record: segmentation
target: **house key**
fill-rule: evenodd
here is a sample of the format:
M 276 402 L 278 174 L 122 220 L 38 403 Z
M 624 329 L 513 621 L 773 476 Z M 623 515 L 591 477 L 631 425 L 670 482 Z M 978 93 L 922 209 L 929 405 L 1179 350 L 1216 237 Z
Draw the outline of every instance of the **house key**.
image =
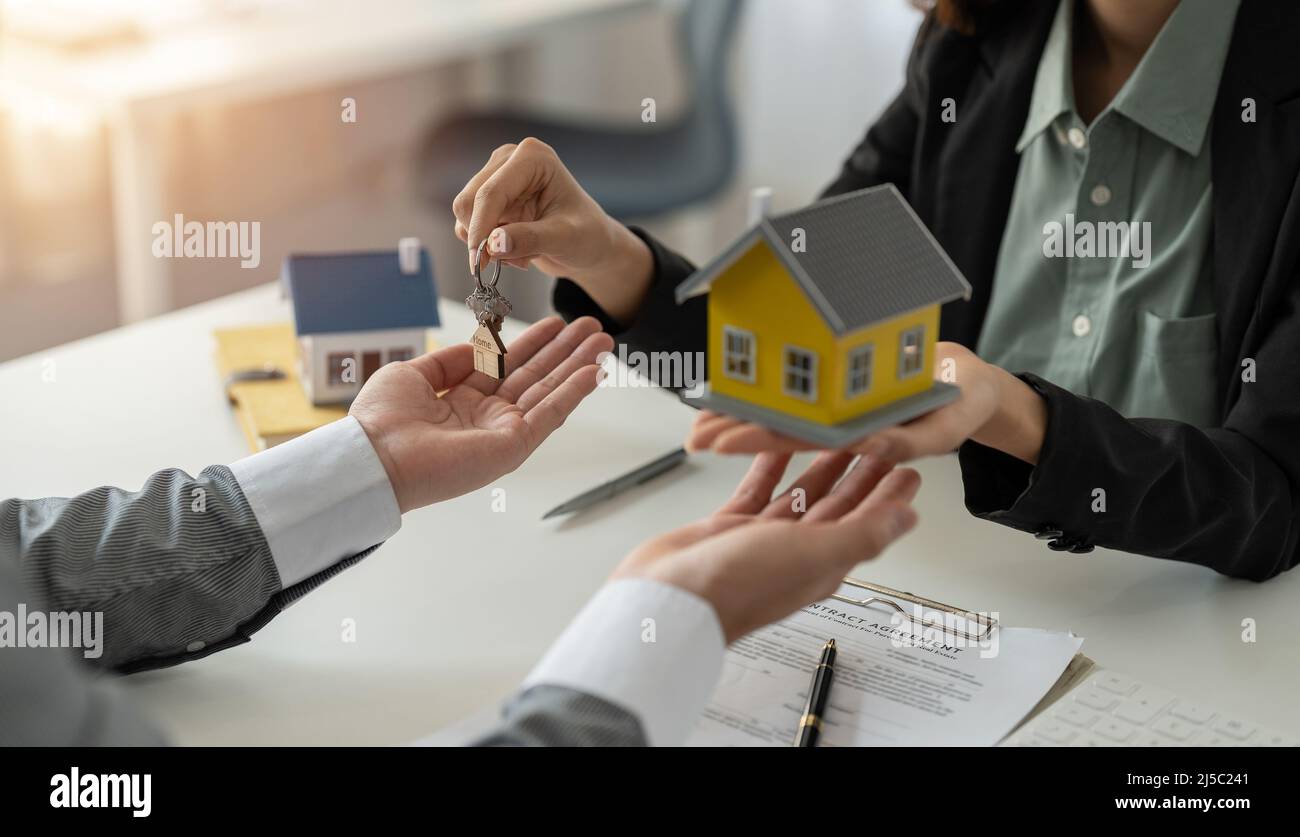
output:
M 497 290 L 501 269 L 500 261 L 492 260 L 494 271 L 485 284 L 482 275 L 482 258 L 488 242 L 485 238 L 476 251 L 476 258 L 471 272 L 475 282 L 475 288 L 465 302 L 476 318 L 478 327 L 470 341 L 474 351 L 474 368 L 498 380 L 504 377 L 506 348 L 500 337 L 500 329 L 504 319 L 512 309 L 510 302 Z

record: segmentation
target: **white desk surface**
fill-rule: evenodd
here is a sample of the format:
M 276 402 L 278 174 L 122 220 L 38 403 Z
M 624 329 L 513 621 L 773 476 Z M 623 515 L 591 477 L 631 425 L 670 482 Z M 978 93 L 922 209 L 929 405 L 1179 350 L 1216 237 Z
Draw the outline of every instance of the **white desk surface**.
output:
M 725 498 L 747 464 L 741 459 L 706 456 L 569 522 L 538 520 L 549 506 L 675 447 L 691 422 L 691 410 L 650 389 L 600 389 L 523 468 L 496 484 L 506 490 L 507 512 L 492 512 L 491 488 L 407 515 L 402 530 L 370 558 L 313 592 L 240 647 L 180 667 L 124 678 L 125 691 L 184 744 L 396 744 L 419 738 L 505 697 L 626 551 L 648 536 L 697 518 Z M 1300 677 L 1295 637 L 1300 631 L 1300 572 L 1261 585 L 1222 578 L 1202 568 L 1101 550 L 1085 556 L 1058 555 L 1030 536 L 974 519 L 965 511 L 955 457 L 922 462 L 921 526 L 879 560 L 856 571 L 863 578 L 976 610 L 999 611 L 1005 624 L 1072 630 L 1086 638 L 1083 650 L 1098 662 L 1218 708 L 1291 733 L 1300 733 L 1294 708 Z M 245 443 L 222 393 L 212 359 L 212 328 L 288 319 L 287 308 L 269 285 L 0 365 L 0 448 L 4 453 L 0 497 L 70 495 L 106 483 L 136 489 L 153 470 L 174 465 L 191 473 L 245 456 Z M 460 306 L 443 300 L 444 344 L 465 338 L 469 323 Z M 1242 643 L 1242 619 L 1256 620 L 1257 643 Z M 342 621 L 356 621 L 356 643 L 342 642 Z

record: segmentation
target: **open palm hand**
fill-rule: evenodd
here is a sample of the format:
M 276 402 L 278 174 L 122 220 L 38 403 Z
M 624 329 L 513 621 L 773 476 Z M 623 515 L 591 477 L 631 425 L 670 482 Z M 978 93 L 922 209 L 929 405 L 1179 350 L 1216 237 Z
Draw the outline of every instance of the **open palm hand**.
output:
M 833 593 L 843 576 L 858 563 L 875 557 L 916 523 L 910 504 L 921 484 L 918 473 L 868 456 L 856 461 L 850 453 L 825 452 L 784 492 L 772 495 L 790 463 L 790 453 L 760 453 L 730 500 L 710 517 L 651 539 L 633 551 L 615 570 L 613 578 L 641 577 L 659 581 L 694 593 L 713 605 L 727 643 Z
M 405 362 L 388 364 L 370 378 L 349 410 L 366 431 L 390 478 L 402 513 L 475 490 L 516 469 L 558 427 L 598 383 L 597 356 L 612 349 L 612 340 L 593 318 L 582 318 L 566 326 L 556 318 L 549 318 L 531 326 L 508 347 L 506 377 L 499 382 L 473 369 L 473 349 L 462 343 Z

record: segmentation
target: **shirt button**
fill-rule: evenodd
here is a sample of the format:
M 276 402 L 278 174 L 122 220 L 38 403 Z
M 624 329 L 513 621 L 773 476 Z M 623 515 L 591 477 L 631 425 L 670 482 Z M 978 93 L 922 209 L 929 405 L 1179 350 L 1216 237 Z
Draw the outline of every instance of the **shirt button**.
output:
M 1092 189 L 1090 196 L 1091 202 L 1096 206 L 1101 207 L 1106 205 L 1111 201 L 1112 193 L 1110 189 L 1104 184 L 1099 184 Z
M 1077 149 L 1083 150 L 1087 144 L 1087 138 L 1084 132 L 1077 127 L 1073 127 L 1068 130 L 1067 136 L 1071 145 Z
M 205 643 L 202 641 L 193 641 L 186 646 L 186 651 L 192 653 L 205 649 Z
M 1075 317 L 1072 322 L 1072 331 L 1075 336 L 1081 338 L 1086 336 L 1090 333 L 1092 324 L 1090 319 L 1087 315 L 1080 314 Z

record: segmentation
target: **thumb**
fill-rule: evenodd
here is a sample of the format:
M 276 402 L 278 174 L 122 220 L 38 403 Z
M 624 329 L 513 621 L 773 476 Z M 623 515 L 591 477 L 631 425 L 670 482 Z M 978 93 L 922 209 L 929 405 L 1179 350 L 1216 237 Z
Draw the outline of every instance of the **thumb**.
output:
M 408 361 L 408 364 L 422 374 L 435 392 L 447 389 L 460 383 L 474 371 L 472 347 L 466 343 L 459 343 L 432 351 Z
M 562 258 L 571 246 L 571 226 L 557 218 L 544 218 L 536 221 L 512 223 L 495 228 L 488 238 L 488 251 L 492 257 L 502 260 L 521 260 L 549 256 Z

